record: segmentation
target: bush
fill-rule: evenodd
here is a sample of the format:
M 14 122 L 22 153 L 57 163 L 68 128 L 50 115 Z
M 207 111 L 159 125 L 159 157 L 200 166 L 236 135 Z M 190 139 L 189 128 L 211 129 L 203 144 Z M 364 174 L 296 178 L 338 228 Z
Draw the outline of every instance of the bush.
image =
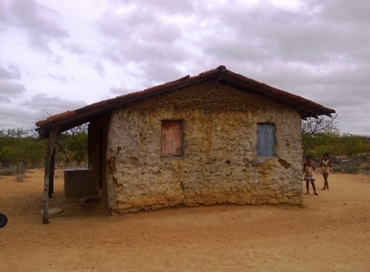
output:
M 27 131 L 20 129 L 11 129 L 13 130 L 0 131 L 0 163 L 2 167 L 9 168 L 14 168 L 13 171 L 18 172 L 22 171 L 23 168 L 35 167 L 39 167 L 42 165 L 45 158 L 46 145 L 45 141 L 39 141 L 33 137 L 28 135 Z
M 367 161 L 370 153 L 370 138 L 365 136 L 354 135 L 348 134 L 342 134 L 335 132 L 328 132 L 324 133 L 320 133 L 315 135 L 310 135 L 306 133 L 303 133 L 302 138 L 302 144 L 305 156 L 308 154 L 315 158 L 321 158 L 323 153 L 328 153 L 332 156 L 346 156 L 350 158 L 356 158 L 360 157 L 362 161 Z
M 48 141 L 46 140 L 40 141 L 37 137 L 37 135 L 31 135 L 28 131 L 21 129 L 11 129 L 7 130 L 0 130 L 0 173 L 3 175 L 15 175 L 18 180 L 22 180 L 23 176 L 27 169 L 44 167 L 45 163 L 45 159 Z M 83 164 L 87 164 L 88 158 L 88 147 L 87 126 L 81 126 L 59 135 L 57 139 L 55 158 L 56 166 L 60 163 L 66 164 L 70 164 L 79 166 Z

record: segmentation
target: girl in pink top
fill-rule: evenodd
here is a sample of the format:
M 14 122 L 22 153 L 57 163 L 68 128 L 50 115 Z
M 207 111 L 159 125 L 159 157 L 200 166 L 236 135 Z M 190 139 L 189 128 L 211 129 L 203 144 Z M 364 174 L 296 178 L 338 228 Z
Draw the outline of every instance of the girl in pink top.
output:
M 309 194 L 309 183 L 311 183 L 314 193 L 314 195 L 318 195 L 316 191 L 315 184 L 314 185 L 315 177 L 314 173 L 315 169 L 312 162 L 312 158 L 310 156 L 306 156 L 306 161 L 303 166 L 304 179 L 306 182 L 306 194 Z

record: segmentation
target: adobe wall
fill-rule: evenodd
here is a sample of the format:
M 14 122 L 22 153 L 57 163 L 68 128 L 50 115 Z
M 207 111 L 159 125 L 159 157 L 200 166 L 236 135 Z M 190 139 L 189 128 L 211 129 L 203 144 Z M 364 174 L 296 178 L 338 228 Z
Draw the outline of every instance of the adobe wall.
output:
M 276 204 L 280 203 L 294 205 L 302 203 L 302 186 L 301 161 L 302 156 L 301 139 L 301 120 L 299 114 L 291 108 L 264 97 L 244 92 L 219 84 L 216 90 L 211 88 L 211 82 L 202 84 L 152 98 L 116 111 L 112 117 L 108 139 L 107 157 L 108 161 L 108 205 L 113 212 L 132 212 L 144 209 L 153 209 L 181 205 L 187 206 L 210 205 L 219 203 L 250 204 Z M 184 133 L 185 155 L 180 158 L 171 158 L 161 157 L 161 121 L 166 119 L 184 120 Z M 257 124 L 261 122 L 273 123 L 276 127 L 276 136 L 275 157 L 261 158 L 256 157 Z

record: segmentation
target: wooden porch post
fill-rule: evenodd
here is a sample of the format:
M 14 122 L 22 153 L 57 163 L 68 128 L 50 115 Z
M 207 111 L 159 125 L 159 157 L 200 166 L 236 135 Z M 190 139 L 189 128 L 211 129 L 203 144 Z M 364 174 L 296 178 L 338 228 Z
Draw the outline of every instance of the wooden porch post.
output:
M 49 139 L 47 152 L 46 157 L 45 166 L 44 187 L 44 196 L 43 209 L 43 213 L 42 224 L 47 224 L 49 223 L 48 219 L 48 215 L 49 193 L 49 187 L 50 177 L 51 167 L 55 167 L 52 164 L 53 159 L 52 159 L 55 147 L 55 143 L 57 135 L 59 131 L 59 128 L 52 128 L 50 132 L 49 133 Z
M 55 159 L 55 147 L 51 155 L 50 167 L 49 182 L 49 198 L 51 198 L 54 192 L 54 177 Z

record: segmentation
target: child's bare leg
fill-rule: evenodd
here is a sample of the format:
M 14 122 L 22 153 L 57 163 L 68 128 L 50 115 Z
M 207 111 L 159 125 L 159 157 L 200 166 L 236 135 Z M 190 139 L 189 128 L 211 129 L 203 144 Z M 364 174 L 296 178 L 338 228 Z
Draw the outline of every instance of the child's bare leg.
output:
M 314 191 L 314 195 L 315 195 L 319 196 L 318 195 L 316 191 L 316 188 L 314 182 L 315 181 L 310 182 L 312 183 L 313 191 Z
M 328 173 L 323 173 L 324 181 L 324 189 L 329 189 L 328 182 Z
M 304 194 L 309 194 L 309 183 L 310 182 L 306 181 L 306 193 Z
M 325 190 L 326 188 L 326 182 L 325 173 L 322 174 L 324 179 L 324 184 L 322 190 Z

